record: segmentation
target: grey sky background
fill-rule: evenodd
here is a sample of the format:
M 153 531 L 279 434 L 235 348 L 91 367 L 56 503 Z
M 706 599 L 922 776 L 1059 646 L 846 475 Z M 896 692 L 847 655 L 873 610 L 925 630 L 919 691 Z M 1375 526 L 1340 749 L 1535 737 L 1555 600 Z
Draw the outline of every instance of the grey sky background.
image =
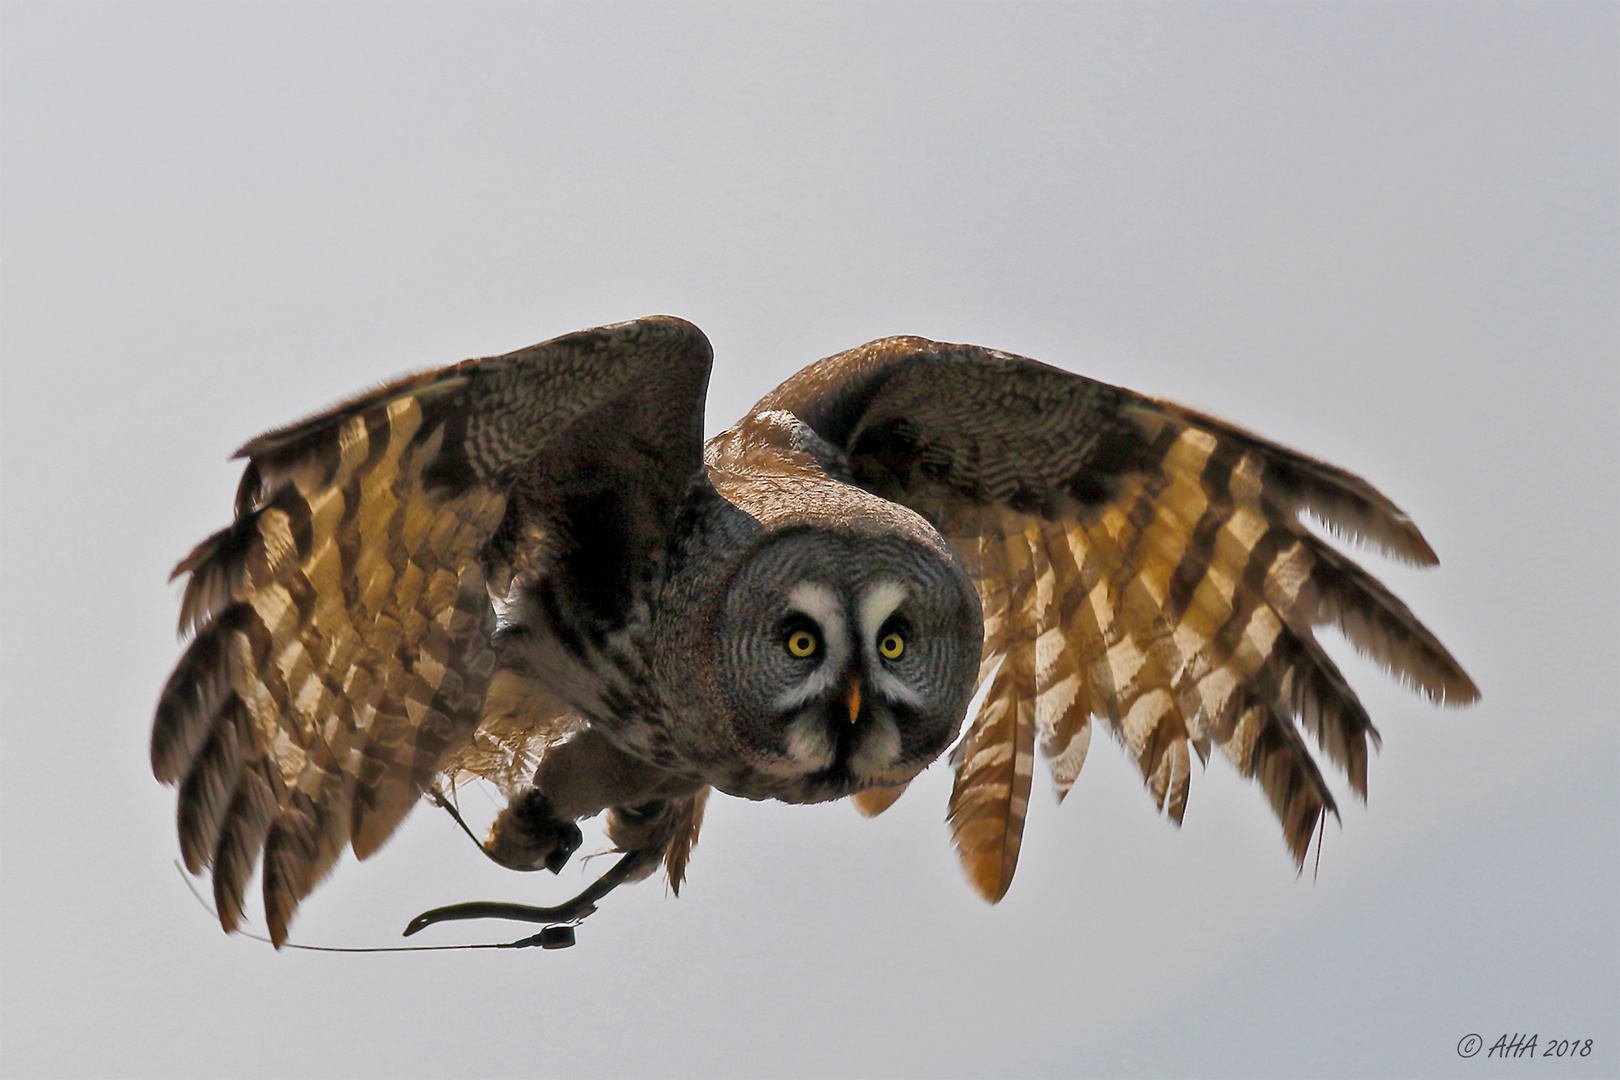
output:
M 0 9 L 0 643 L 0 1070 L 9 1076 L 1168 1075 L 1602 1076 L 1620 1074 L 1620 317 L 1619 8 L 1613 5 L 1006 6 L 6 5 Z M 221 934 L 174 870 L 173 799 L 145 763 L 150 710 L 175 658 L 173 562 L 227 519 L 238 470 L 225 457 L 246 439 L 391 376 L 656 311 L 693 319 L 715 343 L 711 433 L 804 363 L 879 336 L 907 332 L 1007 349 L 1210 411 L 1365 475 L 1417 519 L 1443 561 L 1424 573 L 1360 554 L 1458 655 L 1485 693 L 1477 708 L 1439 711 L 1331 641 L 1384 737 L 1366 808 L 1341 791 L 1345 822 L 1328 827 L 1318 881 L 1296 877 L 1262 795 L 1218 759 L 1194 779 L 1185 828 L 1164 822 L 1114 744 L 1101 738 L 1061 809 L 1040 776 L 1018 875 L 1004 903 L 986 907 L 960 877 L 942 820 L 950 775 L 936 766 L 884 817 L 715 799 L 681 899 L 650 882 L 611 896 L 568 951 L 347 957 L 285 951 Z M 387 945 L 419 909 L 470 898 L 554 903 L 585 878 L 513 875 L 489 864 L 429 806 L 365 865 L 348 858 L 303 908 L 292 937 L 312 944 Z M 1460 1059 L 1459 1039 L 1515 1032 L 1595 1041 L 1592 1055 L 1565 1061 Z M 423 937 L 498 941 L 506 929 L 464 923 Z

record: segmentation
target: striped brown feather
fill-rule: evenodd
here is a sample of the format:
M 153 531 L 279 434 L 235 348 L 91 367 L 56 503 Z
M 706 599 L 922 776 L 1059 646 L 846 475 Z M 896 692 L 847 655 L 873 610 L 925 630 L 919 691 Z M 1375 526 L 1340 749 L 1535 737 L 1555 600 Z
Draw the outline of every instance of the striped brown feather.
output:
M 1352 473 L 1263 439 L 1214 417 L 1160 400 L 1154 405 L 1192 430 L 1204 432 L 1228 446 L 1252 452 L 1264 461 L 1264 483 L 1270 499 L 1291 513 L 1304 509 L 1336 533 L 1374 544 L 1385 555 L 1420 566 L 1438 565 L 1438 558 L 1410 518 L 1372 485 Z
M 864 817 L 875 817 L 893 805 L 905 791 L 908 784 L 867 788 L 851 796 L 851 800 L 858 812 Z
M 984 898 L 995 903 L 1006 893 L 1016 867 L 1033 770 L 1033 717 L 1027 700 L 1013 690 L 1011 673 L 997 673 L 984 706 L 955 752 L 957 776 L 947 812 L 953 840 L 970 882 Z
M 1305 593 L 1314 604 L 1313 618 L 1319 623 L 1331 623 L 1359 650 L 1403 682 L 1440 704 L 1469 704 L 1479 699 L 1478 689 L 1436 637 L 1414 616 L 1410 609 L 1367 572 L 1317 538 L 1306 535 L 1305 542 L 1314 560 Z
M 428 494 L 420 477 L 442 450 L 443 420 L 424 430 L 422 406 L 410 398 L 376 401 L 368 411 L 355 412 L 334 432 L 323 428 L 296 458 L 289 443 L 277 448 L 283 460 L 259 494 L 265 503 L 183 563 L 193 576 L 182 611 L 201 630 L 160 705 L 153 746 L 159 775 L 196 770 L 187 753 L 195 728 L 210 727 L 217 747 L 247 714 L 247 730 L 273 757 L 285 795 L 264 834 L 264 892 L 273 940 L 284 940 L 287 919 L 353 838 L 362 857 L 375 850 L 430 782 L 443 755 L 470 735 L 493 663 L 487 642 L 493 621 L 476 556 L 504 513 L 504 496 L 479 486 L 453 496 Z M 207 783 L 186 781 L 181 793 L 182 849 L 201 867 L 215 827 L 217 792 L 228 782 L 218 774 L 220 753 L 204 753 Z M 216 711 L 210 686 L 229 686 L 241 710 Z M 221 911 L 241 908 L 235 896 Z
M 1045 548 L 1031 541 L 1017 515 L 1008 515 L 1002 520 L 1015 528 L 1002 534 L 985 536 L 980 546 L 981 600 L 986 628 L 983 655 L 985 665 L 1001 662 L 980 710 L 958 750 L 960 764 L 947 813 L 955 844 L 971 883 L 991 903 L 1000 899 L 1010 885 L 1017 861 L 1033 775 L 1035 723 L 1034 679 L 1037 641 L 1048 613 L 1051 585 L 1045 572 Z
M 1447 651 L 1385 588 L 1301 524 L 1302 511 L 1338 533 L 1420 566 L 1435 563 L 1434 553 L 1407 515 L 1361 478 L 1203 414 L 988 349 L 893 337 L 823 360 L 780 387 L 760 407 L 791 410 L 848 455 L 852 478 L 866 488 L 905 504 L 937 522 L 979 584 L 986 618 L 981 680 L 1001 663 L 990 697 L 959 743 L 950 822 L 970 879 L 992 899 L 1010 878 L 1023 818 L 1000 811 L 1016 794 L 1010 751 L 1023 736 L 1016 704 L 1034 694 L 1042 747 L 1060 795 L 1074 782 L 1088 746 L 1091 718 L 1102 719 L 1133 755 L 1156 802 L 1176 821 L 1185 809 L 1192 758 L 1217 745 L 1266 790 L 1296 860 L 1302 858 L 1310 827 L 1334 803 L 1294 723 L 1298 721 L 1364 797 L 1368 742 L 1378 737 L 1355 695 L 1313 636 L 1313 626 L 1334 625 L 1363 651 L 1438 702 L 1466 704 L 1478 691 Z M 1049 566 L 1055 628 L 1033 630 L 1020 605 Z M 1000 538 L 1036 529 L 1046 558 L 1003 558 Z M 1034 663 L 1018 660 L 1032 631 Z
M 1268 706 L 1256 704 L 1245 708 L 1230 737 L 1220 745 L 1223 752 L 1241 774 L 1255 779 L 1261 786 L 1283 828 L 1285 841 L 1297 866 L 1302 866 L 1312 833 L 1324 812 L 1338 813 L 1329 789 L 1292 723 Z
M 284 794 L 281 772 L 262 752 L 247 763 L 238 778 L 236 788 L 222 824 L 212 860 L 215 907 L 224 931 L 233 931 L 244 918 L 243 901 L 244 893 Z
M 217 846 L 243 770 L 253 755 L 255 743 L 251 720 L 239 698 L 232 694 L 221 710 L 205 744 L 186 775 L 178 805 L 178 826 L 183 860 L 188 870 L 196 875 L 213 863 Z
M 686 875 L 686 869 L 700 832 L 706 806 L 711 789 L 705 785 L 693 795 L 675 800 L 674 820 L 664 858 L 664 863 L 671 891 L 678 897 Z
M 1275 641 L 1270 657 L 1260 678 L 1272 689 L 1282 714 L 1294 716 L 1303 728 L 1311 733 L 1321 751 L 1344 773 L 1353 791 L 1365 802 L 1367 792 L 1368 743 L 1377 748 L 1382 741 L 1365 710 L 1334 663 L 1314 638 L 1284 625 Z
M 151 746 L 154 774 L 181 787 L 178 820 L 184 859 L 193 871 L 212 865 L 220 921 L 229 930 L 242 918 L 242 892 L 262 852 L 265 905 L 273 941 L 282 943 L 291 914 L 348 845 L 363 859 L 377 849 L 472 736 L 495 668 L 485 550 L 507 512 L 507 489 L 547 446 L 601 408 L 644 409 L 665 420 L 638 428 L 660 473 L 648 482 L 654 493 L 681 491 L 700 463 L 700 406 L 709 364 L 709 345 L 696 328 L 672 319 L 656 318 L 575 334 L 517 352 L 406 378 L 248 443 L 233 524 L 198 545 L 174 573 L 189 575 L 181 607 L 181 630 L 195 635 L 158 701 Z M 502 575 L 544 572 L 548 521 L 534 521 L 505 559 L 529 557 L 524 566 L 495 566 Z

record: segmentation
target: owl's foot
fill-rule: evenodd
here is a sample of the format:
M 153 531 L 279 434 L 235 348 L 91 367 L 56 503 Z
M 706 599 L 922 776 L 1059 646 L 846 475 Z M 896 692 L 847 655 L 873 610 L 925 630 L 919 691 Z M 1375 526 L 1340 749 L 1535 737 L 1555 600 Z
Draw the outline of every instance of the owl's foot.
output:
M 557 874 L 582 842 L 582 832 L 573 822 L 558 815 L 547 797 L 537 789 L 531 789 L 512 801 L 497 818 L 483 847 L 486 854 L 501 865 L 514 870 L 530 871 L 545 868 Z
M 625 852 L 665 846 L 668 842 L 669 825 L 668 820 L 669 800 L 655 800 L 633 806 L 626 805 L 609 808 L 606 833 L 619 851 Z
M 546 925 L 548 930 L 529 938 L 496 948 L 537 946 L 545 948 L 564 948 L 574 944 L 573 926 L 563 924 L 576 924 L 597 910 L 595 903 L 619 885 L 643 879 L 663 860 L 664 850 L 660 847 L 627 852 L 600 878 L 564 904 L 551 907 L 540 907 L 500 902 L 472 902 L 452 905 L 424 912 L 411 920 L 403 934 L 408 937 L 437 922 L 485 918 L 497 918 Z

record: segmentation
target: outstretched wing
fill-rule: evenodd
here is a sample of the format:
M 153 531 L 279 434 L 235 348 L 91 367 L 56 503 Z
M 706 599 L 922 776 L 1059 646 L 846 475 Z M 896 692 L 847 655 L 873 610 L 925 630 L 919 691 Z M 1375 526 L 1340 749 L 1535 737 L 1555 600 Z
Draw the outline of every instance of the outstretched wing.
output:
M 188 576 L 180 627 L 194 636 L 161 695 L 152 735 L 152 766 L 159 780 L 180 785 L 178 825 L 184 863 L 196 874 L 211 865 L 220 920 L 228 931 L 242 918 L 243 890 L 262 851 L 266 916 L 278 946 L 294 910 L 349 844 L 362 859 L 381 845 L 441 769 L 480 758 L 471 740 L 497 667 L 491 595 L 503 596 L 514 573 L 543 577 L 560 559 L 590 560 L 589 595 L 559 595 L 588 619 L 624 611 L 650 560 L 660 557 L 671 522 L 701 464 L 701 422 L 711 352 L 700 330 L 680 320 L 658 317 L 569 335 L 527 349 L 403 379 L 293 426 L 256 438 L 236 454 L 248 459 L 231 525 L 200 544 L 174 571 Z M 491 725 L 511 724 L 512 701 L 491 705 Z
M 1009 354 L 915 338 L 889 338 L 815 363 L 778 388 L 757 407 L 792 411 L 845 454 L 857 484 L 924 514 L 944 533 L 976 579 L 986 620 L 980 679 L 994 676 L 985 701 L 955 752 L 956 780 L 949 811 L 954 840 L 971 882 L 992 903 L 1006 893 L 1016 865 L 1038 741 L 1061 797 L 1075 781 L 1089 745 L 1092 718 L 1101 718 L 1133 756 L 1158 806 L 1179 822 L 1185 809 L 1193 752 L 1204 760 L 1212 745 L 1263 786 L 1298 864 L 1316 823 L 1335 803 L 1301 734 L 1302 727 L 1365 799 L 1367 744 L 1378 736 L 1351 688 L 1314 638 L 1313 627 L 1334 624 L 1359 649 L 1437 702 L 1466 703 L 1478 697 L 1476 687 L 1435 637 L 1382 585 L 1301 523 L 1301 511 L 1402 561 L 1430 565 L 1438 560 L 1408 517 L 1362 479 L 1201 414 Z

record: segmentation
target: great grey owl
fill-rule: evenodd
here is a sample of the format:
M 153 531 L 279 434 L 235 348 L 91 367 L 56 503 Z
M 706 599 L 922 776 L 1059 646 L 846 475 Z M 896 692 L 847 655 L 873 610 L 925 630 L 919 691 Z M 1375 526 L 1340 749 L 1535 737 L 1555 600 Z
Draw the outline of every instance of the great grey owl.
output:
M 150 747 L 155 776 L 178 786 L 182 858 L 194 874 L 211 867 L 219 918 L 228 931 L 243 919 L 243 890 L 261 856 L 266 921 L 278 946 L 296 909 L 349 844 L 360 859 L 377 851 L 417 800 L 473 775 L 492 780 L 509 798 L 483 847 L 512 868 L 559 868 L 581 840 L 575 821 L 605 811 L 626 881 L 663 866 L 679 888 L 710 788 L 748 799 L 812 802 L 848 797 L 874 815 L 955 742 L 949 825 L 969 881 L 993 903 L 1013 878 L 1038 745 L 1061 796 L 1077 778 L 1098 718 L 1137 764 L 1157 806 L 1180 821 L 1193 764 L 1215 748 L 1264 787 L 1297 864 L 1333 799 L 1304 741 L 1307 733 L 1364 798 L 1371 721 L 1312 631 L 1325 623 L 1433 701 L 1466 704 L 1478 691 L 1451 655 L 1391 592 L 1301 523 L 1300 513 L 1413 564 L 1437 560 L 1411 520 L 1364 480 L 1202 414 L 991 349 L 888 337 L 808 366 L 706 445 L 700 437 L 711 345 L 691 323 L 655 316 L 569 335 L 519 351 L 406 378 L 247 444 L 234 521 L 185 557 L 181 627 L 194 635 L 160 697 Z M 985 700 L 958 742 L 965 711 L 983 679 Z

